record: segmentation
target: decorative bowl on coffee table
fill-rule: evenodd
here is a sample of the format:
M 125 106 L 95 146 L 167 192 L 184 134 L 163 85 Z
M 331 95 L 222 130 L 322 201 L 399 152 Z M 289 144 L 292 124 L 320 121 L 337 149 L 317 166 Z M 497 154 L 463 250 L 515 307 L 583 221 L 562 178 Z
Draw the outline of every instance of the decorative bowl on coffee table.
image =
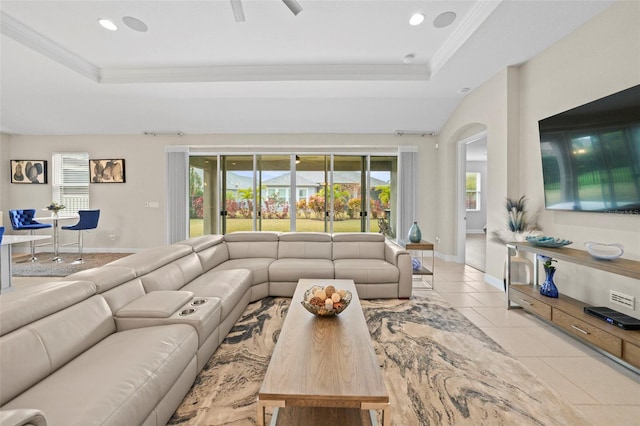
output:
M 352 296 L 351 292 L 347 290 L 337 289 L 330 285 L 326 286 L 315 286 L 305 291 L 303 299 L 301 303 L 304 308 L 311 313 L 317 316 L 324 317 L 331 317 L 339 314 L 347 308 L 351 302 Z

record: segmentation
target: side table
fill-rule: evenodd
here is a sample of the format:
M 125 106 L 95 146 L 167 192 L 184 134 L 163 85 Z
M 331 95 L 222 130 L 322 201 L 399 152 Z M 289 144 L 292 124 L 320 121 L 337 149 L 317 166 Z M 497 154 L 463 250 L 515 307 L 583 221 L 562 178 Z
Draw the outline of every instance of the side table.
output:
M 419 269 L 413 269 L 413 275 L 424 276 L 431 276 L 431 289 L 435 289 L 435 280 L 434 276 L 435 262 L 435 247 L 433 243 L 423 240 L 417 243 L 409 242 L 408 241 L 403 244 L 405 248 L 410 251 L 421 251 L 421 265 Z M 424 262 L 424 251 L 432 251 L 432 256 L 431 269 L 426 268 Z

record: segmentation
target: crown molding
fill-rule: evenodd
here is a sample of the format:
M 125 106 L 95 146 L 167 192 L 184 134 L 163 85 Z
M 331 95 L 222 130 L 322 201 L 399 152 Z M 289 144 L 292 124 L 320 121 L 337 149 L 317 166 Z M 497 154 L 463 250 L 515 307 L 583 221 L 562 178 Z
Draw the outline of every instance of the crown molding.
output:
M 500 4 L 504 0 L 478 0 L 475 4 L 456 29 L 438 50 L 428 62 L 427 66 L 429 75 L 434 76 L 451 58 L 475 32 L 493 12 Z
M 99 82 L 100 76 L 100 70 L 98 67 L 39 33 L 8 15 L 0 11 L 0 31 L 1 33 L 67 67 L 94 81 Z
M 397 65 L 356 65 L 343 64 L 339 65 L 265 65 L 243 66 L 176 67 L 158 68 L 122 68 L 102 69 L 100 83 L 155 83 L 178 82 L 214 82 L 237 81 L 323 81 L 332 80 L 361 81 L 383 81 L 387 80 L 414 81 L 418 80 L 427 81 L 430 77 L 426 65 L 407 64 Z

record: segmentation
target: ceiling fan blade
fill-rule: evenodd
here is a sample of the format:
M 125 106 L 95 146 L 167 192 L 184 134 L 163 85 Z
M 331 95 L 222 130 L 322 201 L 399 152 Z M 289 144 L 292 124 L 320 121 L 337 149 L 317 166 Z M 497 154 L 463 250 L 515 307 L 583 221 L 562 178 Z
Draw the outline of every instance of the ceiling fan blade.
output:
M 282 0 L 284 3 L 294 15 L 297 15 L 303 10 L 299 3 L 295 0 Z
M 236 22 L 245 22 L 245 17 L 241 0 L 230 0 L 234 16 Z

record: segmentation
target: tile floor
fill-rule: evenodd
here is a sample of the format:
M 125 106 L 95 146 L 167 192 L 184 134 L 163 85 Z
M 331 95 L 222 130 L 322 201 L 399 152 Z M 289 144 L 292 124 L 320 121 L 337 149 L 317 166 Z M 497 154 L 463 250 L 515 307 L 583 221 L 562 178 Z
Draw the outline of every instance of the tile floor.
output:
M 567 401 L 591 419 L 595 425 L 612 426 L 629 426 L 640 425 L 640 376 L 572 338 L 545 322 L 520 309 L 506 310 L 504 291 L 482 281 L 485 274 L 469 266 L 436 260 L 435 271 L 435 291 L 525 365 Z M 414 282 L 414 293 L 429 291 L 418 282 Z M 424 277 L 425 281 L 430 282 L 431 277 Z
M 520 309 L 505 310 L 504 291 L 482 281 L 484 273 L 466 265 L 436 260 L 435 271 L 435 291 L 524 364 L 562 397 L 592 420 L 595 426 L 640 426 L 640 375 L 625 368 L 540 320 Z M 23 288 L 36 283 L 51 280 L 51 278 L 14 278 L 14 287 Z M 414 294 L 430 290 L 419 282 L 414 282 Z M 423 277 L 428 282 L 432 277 Z

